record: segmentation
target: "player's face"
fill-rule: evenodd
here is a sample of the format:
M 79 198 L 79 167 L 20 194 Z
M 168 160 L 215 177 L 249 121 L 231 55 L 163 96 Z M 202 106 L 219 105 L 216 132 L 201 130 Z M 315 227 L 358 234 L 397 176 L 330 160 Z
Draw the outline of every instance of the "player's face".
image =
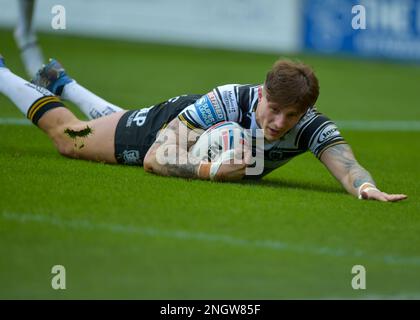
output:
M 297 108 L 292 106 L 284 107 L 277 103 L 273 102 L 267 100 L 265 94 L 263 94 L 257 108 L 256 113 L 256 119 L 258 124 L 264 131 L 264 135 L 266 140 L 270 142 L 275 141 L 279 139 L 286 134 L 289 130 L 295 126 L 303 114 L 304 113 L 299 112 Z

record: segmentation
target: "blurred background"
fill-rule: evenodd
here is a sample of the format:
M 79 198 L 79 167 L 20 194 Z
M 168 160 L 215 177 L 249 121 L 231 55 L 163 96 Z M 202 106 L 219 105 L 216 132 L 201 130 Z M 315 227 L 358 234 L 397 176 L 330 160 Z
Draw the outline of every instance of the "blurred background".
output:
M 309 51 L 332 54 L 345 54 L 365 57 L 420 61 L 420 0 L 276 0 L 215 0 L 211 1 L 201 0 L 139 0 L 112 1 L 108 0 L 61 0 L 43 0 L 37 1 L 34 20 L 35 28 L 44 32 L 135 40 L 163 43 L 184 44 L 203 47 L 237 49 L 276 53 Z M 16 26 L 18 0 L 0 0 L 0 27 L 10 28 Z M 50 11 L 56 5 L 62 5 L 66 12 L 66 30 L 53 30 L 51 23 L 54 14 Z M 364 12 L 360 12 L 360 7 L 352 8 L 359 5 L 364 6 Z M 354 29 L 353 21 L 361 29 Z M 363 25 L 363 14 L 366 19 Z
M 120 0 L 40 0 L 35 3 L 34 26 L 45 58 L 54 57 L 63 63 L 69 75 L 98 95 L 126 109 L 145 107 L 184 93 L 204 94 L 217 86 L 230 83 L 262 83 L 268 70 L 279 57 L 297 58 L 313 67 L 320 81 L 321 92 L 317 108 L 336 122 L 361 163 L 384 191 L 408 194 L 409 200 L 395 204 L 359 201 L 350 196 L 310 153 L 303 154 L 256 184 L 219 184 L 153 176 L 136 167 L 104 165 L 85 161 L 73 161 L 60 156 L 44 134 L 31 125 L 6 97 L 0 95 L 0 255 L 0 293 L 0 298 L 168 298 L 172 299 L 387 298 L 420 298 L 420 221 L 419 217 L 420 143 L 420 0 Z M 14 37 L 18 16 L 18 0 L 0 0 L 0 52 L 13 72 L 28 80 Z M 50 287 L 51 265 L 64 264 L 68 273 L 68 291 L 54 291 Z M 351 267 L 360 264 L 367 267 L 368 290 L 352 290 Z M 80 117 L 84 117 L 76 107 L 66 103 Z

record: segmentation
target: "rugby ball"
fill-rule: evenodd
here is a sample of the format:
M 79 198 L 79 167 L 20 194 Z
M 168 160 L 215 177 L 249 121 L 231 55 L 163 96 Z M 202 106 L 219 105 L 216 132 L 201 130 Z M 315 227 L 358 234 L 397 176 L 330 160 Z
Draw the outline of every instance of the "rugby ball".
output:
M 223 121 L 225 122 L 220 122 L 207 129 L 199 138 L 195 144 L 191 147 L 190 152 L 192 156 L 201 161 L 216 162 L 223 162 L 229 160 L 236 159 L 241 160 L 243 155 L 240 154 L 239 150 L 244 150 L 244 144 L 251 145 L 249 135 L 245 129 L 241 127 L 238 123 L 230 121 Z

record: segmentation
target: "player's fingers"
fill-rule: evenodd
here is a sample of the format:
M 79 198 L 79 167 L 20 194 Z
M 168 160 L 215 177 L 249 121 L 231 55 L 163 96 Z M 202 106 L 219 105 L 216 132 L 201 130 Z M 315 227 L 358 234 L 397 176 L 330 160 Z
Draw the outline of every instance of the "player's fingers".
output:
M 243 177 L 245 173 L 245 171 L 241 172 L 242 171 L 234 171 L 236 172 L 232 172 L 219 175 L 217 177 L 215 180 L 220 181 L 234 181 L 241 180 Z
M 242 159 L 232 159 L 227 162 L 224 162 L 222 165 L 230 166 L 225 170 L 230 171 L 245 170 L 246 166 L 247 168 L 247 163 Z
M 386 202 L 388 201 L 385 195 L 385 193 L 375 190 L 370 190 L 369 192 L 367 191 L 362 191 L 362 198 L 368 200 L 376 200 Z
M 222 180 L 226 181 L 237 180 L 241 179 L 245 174 L 246 166 L 246 164 L 237 164 L 223 163 L 220 167 L 218 171 L 215 179 L 220 181 Z
M 245 163 L 245 159 L 246 151 L 243 147 L 244 146 L 240 145 L 236 147 L 231 154 L 231 158 L 228 160 L 223 162 L 223 163 L 236 164 L 243 164 Z
M 403 194 L 390 194 L 392 195 L 387 195 L 387 197 L 388 201 L 392 201 L 393 202 L 403 200 L 407 198 L 407 196 Z
M 389 201 L 387 197 L 383 194 L 376 194 L 378 195 L 374 195 L 372 199 L 378 200 L 383 202 L 387 202 Z
M 247 165 L 251 165 L 253 164 L 252 161 L 252 150 L 248 148 L 245 149 L 244 160 Z
M 362 195 L 363 199 L 368 199 L 381 201 L 386 202 L 394 202 L 406 199 L 407 197 L 406 195 L 402 194 L 387 194 L 387 193 L 374 190 L 367 192 L 362 192 Z
M 248 166 L 253 165 L 255 163 L 255 159 L 253 157 L 253 151 L 252 147 L 248 144 L 245 144 L 245 150 L 244 157 L 245 161 Z

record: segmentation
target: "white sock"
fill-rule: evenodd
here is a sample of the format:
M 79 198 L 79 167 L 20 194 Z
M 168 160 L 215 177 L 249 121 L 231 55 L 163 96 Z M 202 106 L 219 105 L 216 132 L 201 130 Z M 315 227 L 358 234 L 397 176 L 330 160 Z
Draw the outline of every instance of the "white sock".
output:
M 18 23 L 15 30 L 14 34 L 15 40 L 19 48 L 21 53 L 21 57 L 25 67 L 26 71 L 30 77 L 34 77 L 36 73 L 41 67 L 43 63 L 43 56 L 40 48 L 37 43 L 36 35 L 32 27 L 32 21 L 34 5 L 34 0 L 19 0 L 19 10 Z
M 36 125 L 42 116 L 48 111 L 54 108 L 60 107 L 64 107 L 64 106 L 59 98 L 46 89 L 41 87 L 36 86 L 15 75 L 9 70 L 6 68 L 0 67 L 0 93 L 2 93 L 10 99 L 19 109 L 22 113 Z
M 43 97 L 54 96 L 51 92 L 44 88 L 38 87 L 14 74 L 10 70 L 6 68 L 0 68 L 0 92 L 9 98 L 19 109 L 26 117 L 29 109 L 35 101 Z
M 93 119 L 97 118 L 113 113 L 125 110 L 104 100 L 80 85 L 75 81 L 66 84 L 63 89 L 61 96 L 63 99 L 68 100 L 72 102 L 77 105 L 80 109 L 89 119 Z

